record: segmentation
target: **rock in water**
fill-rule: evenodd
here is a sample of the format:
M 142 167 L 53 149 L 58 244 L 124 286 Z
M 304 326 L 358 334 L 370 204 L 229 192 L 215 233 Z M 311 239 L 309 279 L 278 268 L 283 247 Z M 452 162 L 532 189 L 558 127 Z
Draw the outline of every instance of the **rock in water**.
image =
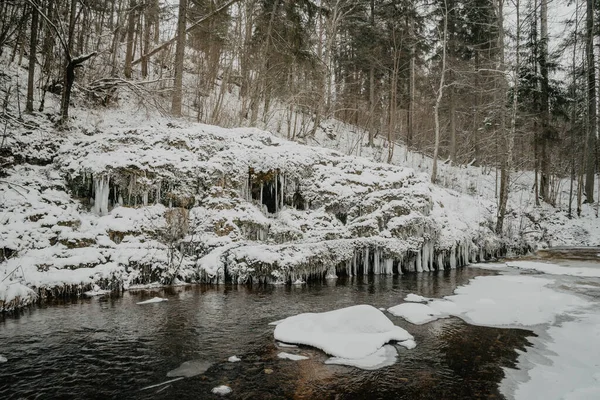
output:
M 202 374 L 208 370 L 212 365 L 213 363 L 202 360 L 191 360 L 183 363 L 177 368 L 168 372 L 166 377 L 184 377 L 188 378 Z

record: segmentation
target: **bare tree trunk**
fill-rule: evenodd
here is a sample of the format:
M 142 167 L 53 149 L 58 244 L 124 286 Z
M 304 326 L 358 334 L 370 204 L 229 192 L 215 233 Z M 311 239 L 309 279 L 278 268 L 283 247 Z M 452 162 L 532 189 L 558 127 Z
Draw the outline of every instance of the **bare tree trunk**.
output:
M 375 54 L 371 54 L 370 66 L 369 73 L 369 111 L 368 142 L 368 146 L 374 146 L 375 120 Z M 375 17 L 374 19 L 375 5 L 374 0 L 370 0 L 370 20 L 371 28 L 375 30 Z
M 505 114 L 502 110 L 501 121 L 501 132 L 505 135 L 505 149 L 504 160 L 502 165 L 500 183 L 500 194 L 496 228 L 496 234 L 502 234 L 506 213 L 509 194 L 510 176 L 512 165 L 513 150 L 516 131 L 516 120 L 518 108 L 518 90 L 520 62 L 520 1 L 516 0 L 515 6 L 516 10 L 516 25 L 517 23 L 515 42 L 516 57 L 513 75 L 513 102 L 512 106 L 510 127 L 509 131 L 505 131 Z M 497 3 L 499 20 L 498 45 L 501 52 L 500 57 L 501 85 L 501 94 L 502 108 L 508 89 L 505 80 L 503 71 L 506 69 L 504 48 L 505 50 L 504 37 L 505 36 L 504 25 L 503 10 L 504 0 L 498 0 Z
M 127 37 L 126 50 L 124 72 L 125 77 L 129 79 L 132 77 L 132 63 L 134 55 L 134 43 L 135 27 L 137 8 L 136 0 L 130 0 L 129 5 L 127 24 Z
M 594 15 L 594 0 L 587 0 L 586 17 L 586 47 L 588 95 L 588 125 L 586 145 L 587 149 L 586 156 L 586 172 L 585 189 L 586 203 L 592 204 L 594 200 L 595 153 L 597 128 L 596 113 L 597 113 L 596 106 L 596 80 L 594 56 L 594 40 L 595 36 Z
M 435 134 L 435 139 L 432 171 L 431 178 L 431 183 L 436 183 L 437 177 L 438 161 L 440 137 L 440 129 L 439 110 L 442 98 L 445 83 L 446 63 L 447 29 L 448 31 L 448 14 L 447 1 L 444 0 L 444 22 L 442 48 L 442 64 L 439 88 L 438 91 L 436 101 L 434 108 Z
M 454 88 L 451 87 L 449 91 L 450 123 L 449 130 L 450 128 L 450 159 L 453 165 L 457 164 L 456 163 L 457 155 L 457 149 L 456 126 L 456 108 Z
M 540 7 L 540 26 L 541 36 L 540 57 L 541 89 L 541 130 L 540 145 L 541 149 L 540 188 L 540 194 L 543 200 L 548 203 L 552 202 L 550 194 L 550 149 L 549 149 L 551 137 L 550 128 L 549 101 L 548 55 L 548 16 L 547 14 L 548 0 L 541 0 Z
M 179 7 L 177 33 L 177 40 L 175 58 L 175 66 L 174 87 L 172 99 L 172 107 L 171 109 L 172 115 L 180 117 L 182 114 L 182 95 L 183 73 L 183 65 L 185 52 L 186 34 L 186 24 L 187 4 L 187 0 L 180 0 Z
M 28 72 L 28 82 L 27 91 L 26 108 L 26 112 L 31 113 L 33 112 L 34 90 L 35 69 L 36 63 L 37 46 L 38 24 L 39 15 L 36 7 L 32 7 L 32 15 L 30 39 L 29 61 Z

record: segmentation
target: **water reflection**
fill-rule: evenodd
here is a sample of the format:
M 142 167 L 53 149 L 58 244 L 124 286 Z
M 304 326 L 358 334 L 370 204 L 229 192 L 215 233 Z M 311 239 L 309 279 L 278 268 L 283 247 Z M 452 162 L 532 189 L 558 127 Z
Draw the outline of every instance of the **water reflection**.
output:
M 191 286 L 125 294 L 121 297 L 94 298 L 52 302 L 0 320 L 1 353 L 10 359 L 0 367 L 0 398 L 36 398 L 213 398 L 210 389 L 223 383 L 234 388 L 228 398 L 241 399 L 456 399 L 499 396 L 497 385 L 502 377 L 502 366 L 512 366 L 516 359 L 515 348 L 523 349 L 527 344 L 528 331 L 495 329 L 469 326 L 455 317 L 416 327 L 394 316 L 389 317 L 416 337 L 418 347 L 410 351 L 398 346 L 398 363 L 376 371 L 362 371 L 350 367 L 322 364 L 327 357 L 320 351 L 305 347 L 296 350 L 310 356 L 309 360 L 297 362 L 277 359 L 278 348 L 274 342 L 270 322 L 303 312 L 319 312 L 361 303 L 382 307 L 397 305 L 409 292 L 431 297 L 449 296 L 457 285 L 465 284 L 472 277 L 491 273 L 473 268 L 459 270 L 388 277 L 380 276 L 345 278 L 312 285 L 292 286 Z M 206 373 L 145 391 L 139 389 L 169 380 L 167 373 L 189 360 L 202 360 L 215 363 Z M 167 297 L 168 302 L 139 306 L 136 302 L 156 296 Z M 237 363 L 228 363 L 226 358 L 235 354 L 243 359 Z

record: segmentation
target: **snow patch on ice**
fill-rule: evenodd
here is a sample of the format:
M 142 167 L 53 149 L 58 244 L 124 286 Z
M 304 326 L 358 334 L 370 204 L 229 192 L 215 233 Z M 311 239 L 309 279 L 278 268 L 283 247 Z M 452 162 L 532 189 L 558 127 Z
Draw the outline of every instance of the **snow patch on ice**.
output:
M 318 348 L 335 357 L 355 359 L 363 358 L 374 353 L 391 340 L 401 342 L 414 339 L 407 331 L 393 324 L 380 310 L 368 305 L 357 305 L 324 313 L 309 313 L 301 314 L 287 318 L 277 325 L 274 332 L 275 339 L 281 341 L 312 346 Z
M 276 356 L 281 359 L 285 359 L 294 361 L 298 361 L 305 360 L 309 359 L 309 357 L 293 354 L 285 352 L 281 352 Z
M 600 277 L 600 268 L 586 267 L 569 267 L 548 263 L 528 261 L 509 261 L 505 265 L 515 268 L 525 270 L 533 270 L 544 273 L 554 275 L 566 275 L 580 277 Z

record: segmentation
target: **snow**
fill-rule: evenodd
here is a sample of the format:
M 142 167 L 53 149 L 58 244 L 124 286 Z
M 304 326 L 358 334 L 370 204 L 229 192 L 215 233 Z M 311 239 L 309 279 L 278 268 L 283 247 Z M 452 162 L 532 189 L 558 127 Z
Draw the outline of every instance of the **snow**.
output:
M 431 301 L 426 304 L 405 303 L 392 307 L 388 311 L 393 314 L 402 317 L 415 324 L 423 324 L 446 316 L 457 316 L 469 323 L 479 325 L 500 327 L 505 326 L 531 326 L 547 323 L 554 323 L 557 316 L 583 307 L 587 304 L 583 299 L 571 294 L 559 292 L 548 287 L 555 283 L 553 279 L 516 275 L 504 276 L 482 276 L 472 279 L 468 285 L 457 288 L 454 295 Z
M 153 298 L 143 301 L 135 303 L 139 305 L 140 305 L 156 303 L 164 302 L 168 301 L 168 299 L 159 297 L 153 297 Z
M 426 302 L 430 300 L 432 300 L 431 299 L 418 295 L 411 293 L 404 298 L 404 301 L 409 302 Z
M 397 359 L 397 351 L 394 346 L 389 345 L 385 345 L 375 352 L 362 358 L 354 359 L 336 357 L 332 357 L 326 360 L 324 364 L 333 364 L 351 366 L 366 370 L 374 370 L 393 365 Z
M 212 393 L 217 395 L 224 396 L 229 394 L 233 391 L 232 390 L 229 386 L 223 385 L 221 385 L 216 387 L 211 390 Z
M 281 352 L 276 356 L 281 359 L 285 359 L 294 361 L 298 361 L 305 360 L 309 359 L 309 357 L 293 354 L 285 352 Z
M 9 360 L 6 357 L 0 354 L 0 363 L 5 363 Z
M 231 356 L 228 358 L 228 362 L 234 363 L 236 362 L 240 362 L 241 360 L 242 359 L 238 357 L 234 355 L 235 356 Z
M 414 338 L 406 330 L 394 325 L 380 310 L 368 305 L 358 305 L 322 313 L 306 313 L 286 318 L 275 327 L 274 336 L 276 340 L 316 347 L 333 356 L 348 359 L 361 359 L 374 353 L 387 343 L 391 341 L 403 342 Z
M 521 371 L 505 369 L 507 376 L 503 385 L 517 386 L 514 396 L 518 399 L 527 399 L 536 398 L 552 400 L 565 399 L 598 399 L 600 394 L 600 349 L 598 345 L 600 338 L 600 314 L 585 313 L 576 316 L 574 321 L 567 321 L 557 326 L 552 326 L 546 331 L 549 338 L 541 343 L 540 339 L 533 339 L 541 349 L 537 354 L 537 360 L 531 353 L 535 354 L 533 350 L 519 356 L 519 365 L 533 364 L 533 368 L 529 370 L 525 381 L 521 381 Z
M 168 372 L 166 377 L 184 377 L 188 378 L 202 374 L 208 370 L 212 365 L 212 363 L 202 360 L 192 360 L 184 362 L 177 368 Z
M 510 267 L 525 270 L 532 270 L 553 275 L 566 275 L 580 277 L 600 277 L 600 266 L 596 268 L 592 267 L 570 267 L 557 265 L 555 264 L 529 261 L 510 261 L 505 264 Z
M 429 306 L 422 304 L 405 303 L 389 308 L 388 311 L 393 315 L 401 317 L 411 323 L 418 325 L 424 324 L 439 319 L 437 318 L 443 317 L 443 314 Z

